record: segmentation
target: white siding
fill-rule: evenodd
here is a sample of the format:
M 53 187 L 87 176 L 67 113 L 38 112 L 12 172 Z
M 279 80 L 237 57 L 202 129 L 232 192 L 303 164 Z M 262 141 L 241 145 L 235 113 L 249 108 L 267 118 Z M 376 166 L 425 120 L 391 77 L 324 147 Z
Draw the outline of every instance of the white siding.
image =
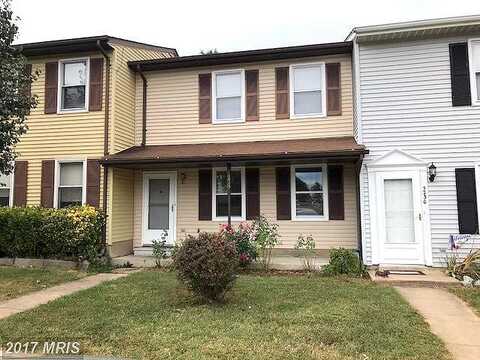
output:
M 458 233 L 455 175 L 455 168 L 464 167 L 473 167 L 480 159 L 480 107 L 452 107 L 451 98 L 449 56 L 449 43 L 466 41 L 466 37 L 368 45 L 360 45 L 360 90 L 362 137 L 361 141 L 371 152 L 365 159 L 361 182 L 362 230 L 366 263 L 371 262 L 370 226 L 368 196 L 368 181 L 365 169 L 371 161 L 391 150 L 397 148 L 407 152 L 429 163 L 433 162 L 437 167 L 437 177 L 434 183 L 429 183 L 428 192 L 429 197 L 433 260 L 435 265 L 439 266 L 444 264 L 449 235 Z

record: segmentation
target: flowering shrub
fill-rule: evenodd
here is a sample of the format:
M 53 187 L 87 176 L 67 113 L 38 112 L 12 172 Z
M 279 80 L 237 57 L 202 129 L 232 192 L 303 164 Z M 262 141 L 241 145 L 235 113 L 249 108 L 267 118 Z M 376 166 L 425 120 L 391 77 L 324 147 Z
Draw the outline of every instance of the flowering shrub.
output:
M 0 257 L 20 257 L 82 260 L 94 260 L 102 248 L 102 232 L 106 217 L 104 213 L 90 206 L 61 209 L 50 209 L 38 207 L 12 208 L 0 208 Z
M 195 236 L 189 235 L 182 244 L 178 246 L 173 255 L 173 264 L 179 279 L 183 283 L 196 294 L 210 301 L 219 301 L 223 300 L 225 293 L 232 288 L 237 275 L 238 265 L 238 256 L 235 244 L 224 232 L 212 233 L 202 232 Z
M 252 262 L 256 260 L 257 255 L 257 251 L 255 243 L 255 235 L 253 232 L 252 226 L 246 222 L 241 222 L 236 229 L 234 227 L 227 225 L 220 225 L 220 233 L 235 243 L 237 252 L 239 257 L 239 263 L 241 267 L 245 267 L 249 266 Z

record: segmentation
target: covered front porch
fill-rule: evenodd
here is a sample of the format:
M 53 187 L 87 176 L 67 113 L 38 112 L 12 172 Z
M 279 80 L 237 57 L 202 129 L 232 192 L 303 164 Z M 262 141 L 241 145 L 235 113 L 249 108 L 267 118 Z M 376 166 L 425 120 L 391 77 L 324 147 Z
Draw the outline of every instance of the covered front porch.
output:
M 153 240 L 164 240 L 170 245 L 180 242 L 187 236 L 196 234 L 201 231 L 218 231 L 220 225 L 230 223 L 235 226 L 241 222 L 252 220 L 261 215 L 278 224 L 281 244 L 274 251 L 275 257 L 284 257 L 286 267 L 295 268 L 295 245 L 300 234 L 314 236 L 319 262 L 328 259 L 328 249 L 338 247 L 359 249 L 358 194 L 358 171 L 365 149 L 351 138 L 317 139 L 250 142 L 221 144 L 156 145 L 141 147 L 135 147 L 105 158 L 102 164 L 109 169 L 108 243 L 111 256 L 115 257 L 128 255 L 147 256 L 151 254 Z

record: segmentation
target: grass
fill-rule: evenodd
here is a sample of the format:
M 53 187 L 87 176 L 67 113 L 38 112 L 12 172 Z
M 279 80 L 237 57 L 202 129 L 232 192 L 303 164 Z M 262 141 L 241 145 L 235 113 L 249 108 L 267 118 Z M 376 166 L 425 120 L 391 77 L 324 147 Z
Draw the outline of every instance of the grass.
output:
M 7 300 L 55 285 L 66 282 L 75 280 L 84 277 L 84 273 L 78 271 L 58 269 L 30 268 L 19 268 L 3 266 L 0 269 L 0 302 Z
M 193 297 L 178 284 L 174 274 L 148 270 L 63 298 L 27 312 L 0 321 L 0 343 L 11 341 L 79 341 L 84 354 L 109 355 L 139 359 L 372 359 L 451 359 L 441 341 L 432 334 L 424 321 L 392 288 L 376 286 L 368 281 L 300 276 L 272 276 L 242 275 L 224 305 L 207 305 Z
M 472 288 L 466 288 L 463 287 L 459 288 L 451 288 L 450 290 L 466 302 L 471 306 L 480 314 L 480 288 L 476 287 Z

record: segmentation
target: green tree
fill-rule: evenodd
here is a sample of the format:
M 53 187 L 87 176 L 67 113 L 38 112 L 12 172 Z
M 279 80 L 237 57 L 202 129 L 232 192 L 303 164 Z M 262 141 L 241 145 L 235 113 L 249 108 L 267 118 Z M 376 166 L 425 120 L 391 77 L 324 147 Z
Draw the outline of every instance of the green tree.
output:
M 202 50 L 200 51 L 200 55 L 210 55 L 217 54 L 219 53 L 217 49 L 215 47 L 214 49 Z
M 27 129 L 26 119 L 31 109 L 35 108 L 37 104 L 37 98 L 28 94 L 31 84 L 38 74 L 26 72 L 26 59 L 21 53 L 21 49 L 12 45 L 18 34 L 18 28 L 17 23 L 19 18 L 14 16 L 11 7 L 11 0 L 0 0 L 0 173 L 8 174 L 12 171 L 13 163 L 16 157 L 15 146 L 19 141 L 21 136 L 26 133 Z

